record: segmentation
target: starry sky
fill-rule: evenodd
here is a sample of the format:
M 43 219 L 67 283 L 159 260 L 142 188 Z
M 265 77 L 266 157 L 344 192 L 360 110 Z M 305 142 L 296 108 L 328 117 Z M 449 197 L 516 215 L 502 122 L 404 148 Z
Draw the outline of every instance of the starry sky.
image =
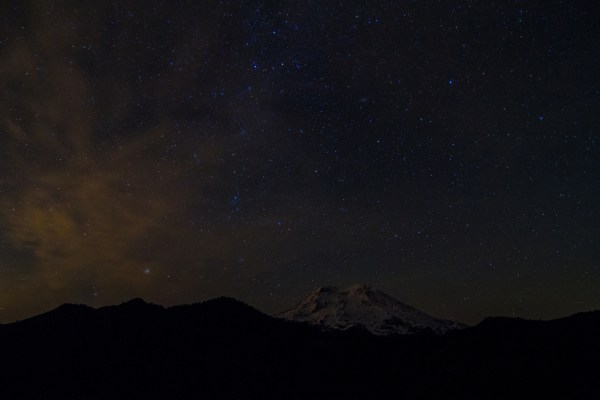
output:
M 69 302 L 101 306 L 139 297 L 165 305 L 195 302 L 223 295 L 238 298 L 266 312 L 284 311 L 317 286 L 367 283 L 433 315 L 474 323 L 489 315 L 553 318 L 600 307 L 600 2 L 590 1 L 406 1 L 25 1 L 14 1 L 0 4 L 0 323 L 15 321 Z

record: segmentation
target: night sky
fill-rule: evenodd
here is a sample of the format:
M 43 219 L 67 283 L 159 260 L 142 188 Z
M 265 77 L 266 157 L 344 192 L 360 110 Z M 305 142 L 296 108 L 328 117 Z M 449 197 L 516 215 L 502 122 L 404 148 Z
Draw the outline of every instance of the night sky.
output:
M 594 1 L 228 1 L 2 1 L 0 12 L 0 323 L 24 318 L 67 302 L 101 306 L 139 297 L 164 305 L 196 302 L 223 295 L 236 297 L 266 312 L 284 311 L 317 286 L 367 283 L 433 315 L 474 323 L 489 315 L 553 318 L 600 307 L 600 2 Z

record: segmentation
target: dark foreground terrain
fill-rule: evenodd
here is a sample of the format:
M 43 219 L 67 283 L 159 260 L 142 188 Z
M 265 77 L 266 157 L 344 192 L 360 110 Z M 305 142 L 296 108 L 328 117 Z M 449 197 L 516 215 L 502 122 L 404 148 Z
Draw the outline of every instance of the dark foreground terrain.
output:
M 222 298 L 203 303 L 167 308 L 134 300 L 122 305 L 97 309 L 76 305 L 64 305 L 53 311 L 24 321 L 0 327 L 0 397 L 4 399 L 217 399 L 221 398 L 242 399 L 421 399 L 596 398 L 600 395 L 600 312 L 585 313 L 548 322 L 490 317 L 477 326 L 439 337 L 425 333 L 413 336 L 375 337 L 359 330 L 341 333 L 323 333 L 311 327 L 275 319 L 232 299 Z

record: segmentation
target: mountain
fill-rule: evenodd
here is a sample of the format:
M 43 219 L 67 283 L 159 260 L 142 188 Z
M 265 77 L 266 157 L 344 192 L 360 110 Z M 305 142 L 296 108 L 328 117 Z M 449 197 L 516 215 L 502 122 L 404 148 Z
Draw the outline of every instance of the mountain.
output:
M 295 307 L 277 316 L 291 321 L 304 322 L 327 329 L 336 330 L 345 330 L 353 328 L 363 328 L 376 335 L 405 334 L 428 331 L 439 334 L 466 327 L 466 325 L 453 321 L 434 318 L 418 310 L 399 301 L 383 292 L 362 284 L 355 284 L 344 290 L 339 290 L 334 287 L 321 287 L 311 293 Z
M 64 305 L 52 311 L 15 323 L 0 326 L 0 382 L 3 398 L 12 399 L 236 399 L 310 399 L 345 400 L 358 398 L 457 399 L 546 398 L 588 399 L 597 397 L 600 387 L 597 377 L 600 354 L 600 312 L 584 313 L 552 321 L 533 321 L 511 318 L 488 318 L 476 326 L 451 331 L 444 335 L 370 335 L 359 329 L 323 330 L 312 325 L 271 317 L 242 302 L 229 298 L 221 298 L 201 303 L 164 307 L 137 299 L 118 305 L 95 309 L 81 305 Z M 365 298 L 375 305 L 387 301 L 381 293 L 363 286 L 350 288 L 342 297 Z M 336 297 L 336 291 L 329 289 L 328 299 Z

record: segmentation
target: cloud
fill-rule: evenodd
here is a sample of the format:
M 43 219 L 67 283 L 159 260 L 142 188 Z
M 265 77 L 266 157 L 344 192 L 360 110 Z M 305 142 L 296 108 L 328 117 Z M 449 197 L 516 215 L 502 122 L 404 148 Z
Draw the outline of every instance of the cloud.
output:
M 4 308 L 2 317 L 43 310 L 62 301 L 91 301 L 89 297 L 102 291 L 107 302 L 123 296 L 151 293 L 159 284 L 158 273 L 182 268 L 171 264 L 193 261 L 192 242 L 200 237 L 185 224 L 189 199 L 201 197 L 185 184 L 185 178 L 194 169 L 212 169 L 221 143 L 217 140 L 198 136 L 193 151 L 204 163 L 186 163 L 191 149 L 176 149 L 178 143 L 171 124 L 161 122 L 116 132 L 100 132 L 99 128 L 107 120 L 119 121 L 132 107 L 125 90 L 115 94 L 114 103 L 123 103 L 125 110 L 96 107 L 94 98 L 106 95 L 105 90 L 96 89 L 94 78 L 74 55 L 73 49 L 81 40 L 76 33 L 63 28 L 59 21 L 41 18 L 31 25 L 29 34 L 17 38 L 8 44 L 0 59 L 0 106 L 6 111 L 0 119 L 0 147 L 2 151 L 0 181 L 0 228 L 6 255 L 0 265 L 0 307 Z M 221 246 L 216 246 L 200 258 L 220 257 Z M 183 251 L 186 256 L 172 256 L 173 248 L 179 245 Z M 62 22 L 77 20 L 61 13 Z M 168 146 L 176 155 L 164 156 Z M 30 15 L 37 15 L 45 8 L 41 7 Z M 201 176 L 197 180 L 199 188 L 204 184 Z M 120 85 L 117 77 L 112 87 Z M 174 161 L 180 155 L 181 162 Z
M 176 181 L 183 171 L 181 167 L 168 165 L 157 166 L 155 161 L 138 149 L 151 148 L 147 143 L 155 135 L 149 134 L 118 149 L 101 152 L 93 150 L 71 134 L 65 134 L 70 144 L 64 151 L 58 144 L 53 155 L 57 162 L 36 165 L 30 160 L 21 160 L 19 152 L 14 152 L 11 166 L 12 176 L 4 178 L 4 185 L 12 189 L 1 199 L 3 228 L 9 244 L 17 251 L 29 253 L 34 264 L 28 279 L 36 283 L 28 289 L 41 295 L 45 292 L 61 291 L 83 284 L 102 286 L 117 281 L 134 287 L 147 284 L 148 279 L 141 280 L 141 271 L 154 262 L 164 262 L 160 255 L 161 247 L 149 248 L 143 244 L 152 237 L 171 234 L 176 229 L 172 221 L 179 219 L 186 193 Z M 26 147 L 33 147 L 34 152 L 42 151 L 38 146 L 52 149 L 44 141 L 34 140 Z M 157 167 L 161 169 L 160 175 L 155 174 Z M 14 133 L 19 129 L 12 127 Z

